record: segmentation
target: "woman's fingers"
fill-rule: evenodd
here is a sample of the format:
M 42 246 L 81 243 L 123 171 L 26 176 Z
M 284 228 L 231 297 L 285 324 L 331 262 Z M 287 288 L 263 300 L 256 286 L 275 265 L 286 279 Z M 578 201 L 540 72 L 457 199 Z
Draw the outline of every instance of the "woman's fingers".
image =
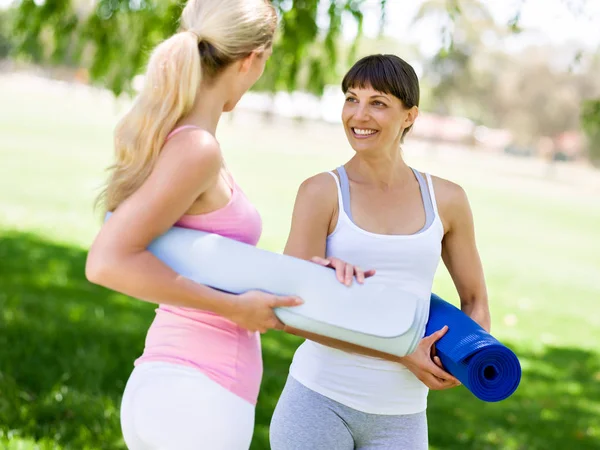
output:
M 316 256 L 311 258 L 311 262 L 319 264 L 325 267 L 329 267 L 334 269 L 336 273 L 336 277 L 339 282 L 345 283 L 345 263 L 339 259 L 333 258 L 324 258 Z
M 322 265 L 326 267 L 331 266 L 331 261 L 325 258 L 317 257 L 319 256 L 315 256 L 311 258 L 312 263 L 313 262 Z
M 356 266 L 354 267 L 354 271 L 357 282 L 361 284 L 364 283 L 365 277 L 364 272 L 360 267 Z
M 341 283 L 345 284 L 345 264 L 340 261 L 335 260 L 333 261 L 332 262 L 332 266 L 335 268 L 337 280 Z
M 448 330 L 448 326 L 446 325 L 439 330 L 428 336 L 422 339 L 424 340 L 427 345 L 431 347 L 432 346 L 440 339 L 445 335 Z
M 374 276 L 376 271 L 372 269 L 365 271 L 357 266 L 352 265 L 334 257 L 330 258 L 324 258 L 317 256 L 311 258 L 312 263 L 313 262 L 323 266 L 333 268 L 336 272 L 336 277 L 338 281 L 348 286 L 352 285 L 352 279 L 356 278 L 357 282 L 363 284 L 366 278 Z
M 435 361 L 428 360 L 430 361 L 422 368 L 430 374 L 441 380 L 446 381 L 450 380 L 450 381 L 454 382 L 458 381 L 456 378 L 444 370 L 442 366 L 437 364 Z M 439 362 L 441 365 L 441 360 Z
M 436 390 L 442 390 L 447 389 L 458 386 L 462 383 L 452 377 L 451 379 L 443 379 L 436 376 L 431 373 L 427 373 L 422 376 L 421 381 L 425 384 L 431 389 Z
M 350 286 L 352 282 L 352 279 L 354 275 L 354 266 L 344 263 L 344 283 L 348 286 Z
M 434 343 L 431 347 L 430 351 L 431 353 L 432 358 L 436 356 L 437 354 L 437 350 L 435 345 Z

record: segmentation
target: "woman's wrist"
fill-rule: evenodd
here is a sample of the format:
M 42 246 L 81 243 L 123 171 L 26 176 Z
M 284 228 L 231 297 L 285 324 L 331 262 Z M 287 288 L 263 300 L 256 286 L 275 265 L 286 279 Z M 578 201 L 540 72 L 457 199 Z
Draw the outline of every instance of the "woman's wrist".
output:
M 226 318 L 230 318 L 236 314 L 239 308 L 239 300 L 237 295 L 216 291 L 218 293 L 215 297 L 214 302 L 213 312 Z
M 209 311 L 218 315 L 229 318 L 236 313 L 239 307 L 239 300 L 237 295 L 215 289 L 205 285 L 198 284 L 190 280 L 185 280 L 192 283 L 192 288 L 195 292 L 195 296 L 196 300 L 193 302 L 198 305 L 194 307 L 201 310 Z
M 407 369 L 410 364 L 411 366 L 411 360 L 410 355 L 406 355 L 408 356 L 398 357 L 395 360 L 395 361 L 407 367 Z

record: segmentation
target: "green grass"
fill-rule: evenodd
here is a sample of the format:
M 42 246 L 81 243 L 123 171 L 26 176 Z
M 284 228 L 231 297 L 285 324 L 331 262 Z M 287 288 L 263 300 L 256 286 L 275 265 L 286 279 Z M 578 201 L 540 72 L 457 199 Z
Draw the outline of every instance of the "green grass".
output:
M 0 191 L 0 448 L 15 449 L 122 449 L 118 416 L 120 397 L 134 360 L 139 355 L 155 307 L 89 284 L 83 276 L 86 249 L 100 225 L 92 210 L 93 199 L 111 155 L 111 133 L 116 119 L 114 103 L 100 95 L 80 95 L 71 89 L 53 91 L 42 85 L 1 80 L 0 133 L 2 137 Z M 559 179 L 552 181 L 541 176 L 543 168 L 518 160 L 482 156 L 446 148 L 433 153 L 409 140 L 405 156 L 415 166 L 460 182 L 469 194 L 476 220 L 478 242 L 485 268 L 492 310 L 494 334 L 517 351 L 524 368 L 520 389 L 509 400 L 489 405 L 474 398 L 465 388 L 430 393 L 429 417 L 431 449 L 594 449 L 600 447 L 600 355 L 597 345 L 600 334 L 600 238 L 600 208 L 595 187 L 582 187 L 566 166 L 557 167 Z M 233 121 L 224 120 L 220 138 L 233 173 L 263 214 L 264 234 L 259 246 L 280 252 L 285 242 L 296 189 L 305 177 L 340 164 L 350 155 L 339 128 L 306 124 L 266 124 L 260 120 L 236 115 Z M 265 371 L 259 403 L 253 450 L 268 449 L 268 423 L 299 339 L 272 331 L 263 337 Z M 442 264 L 435 282 L 435 291 L 456 302 L 456 293 Z

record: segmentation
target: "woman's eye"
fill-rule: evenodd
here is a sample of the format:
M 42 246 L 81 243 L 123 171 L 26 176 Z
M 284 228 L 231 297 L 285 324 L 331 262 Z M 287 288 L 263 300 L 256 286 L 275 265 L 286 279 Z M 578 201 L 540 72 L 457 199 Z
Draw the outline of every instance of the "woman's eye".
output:
M 377 106 L 386 106 L 385 103 L 379 102 L 380 101 L 375 101 L 373 104 Z
M 346 102 L 351 102 L 355 101 L 355 99 L 351 97 L 347 97 L 349 98 L 346 98 Z

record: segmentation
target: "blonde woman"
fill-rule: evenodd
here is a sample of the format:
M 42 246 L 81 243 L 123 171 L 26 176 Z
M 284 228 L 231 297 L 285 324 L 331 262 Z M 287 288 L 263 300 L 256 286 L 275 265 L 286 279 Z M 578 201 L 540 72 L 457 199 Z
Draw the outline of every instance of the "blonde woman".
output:
M 86 274 L 90 281 L 143 300 L 159 304 L 155 318 L 147 334 L 144 352 L 136 362 L 124 392 L 121 410 L 121 421 L 124 439 L 129 449 L 185 450 L 190 449 L 231 450 L 248 449 L 253 433 L 255 407 L 262 375 L 262 364 L 259 332 L 284 328 L 271 310 L 277 306 L 296 306 L 302 301 L 292 297 L 278 297 L 259 292 L 233 296 L 195 283 L 176 274 L 146 250 L 149 244 L 175 224 L 216 233 L 253 245 L 258 242 L 261 231 L 260 215 L 224 167 L 223 158 L 215 134 L 222 112 L 232 110 L 241 97 L 260 77 L 270 53 L 277 20 L 273 7 L 265 0 L 190 0 L 183 11 L 181 20 L 182 30 L 154 48 L 147 69 L 145 86 L 131 109 L 119 124 L 115 136 L 116 160 L 102 198 L 105 210 L 113 213 L 99 233 L 88 255 Z M 346 267 L 337 260 L 334 265 L 340 274 Z

